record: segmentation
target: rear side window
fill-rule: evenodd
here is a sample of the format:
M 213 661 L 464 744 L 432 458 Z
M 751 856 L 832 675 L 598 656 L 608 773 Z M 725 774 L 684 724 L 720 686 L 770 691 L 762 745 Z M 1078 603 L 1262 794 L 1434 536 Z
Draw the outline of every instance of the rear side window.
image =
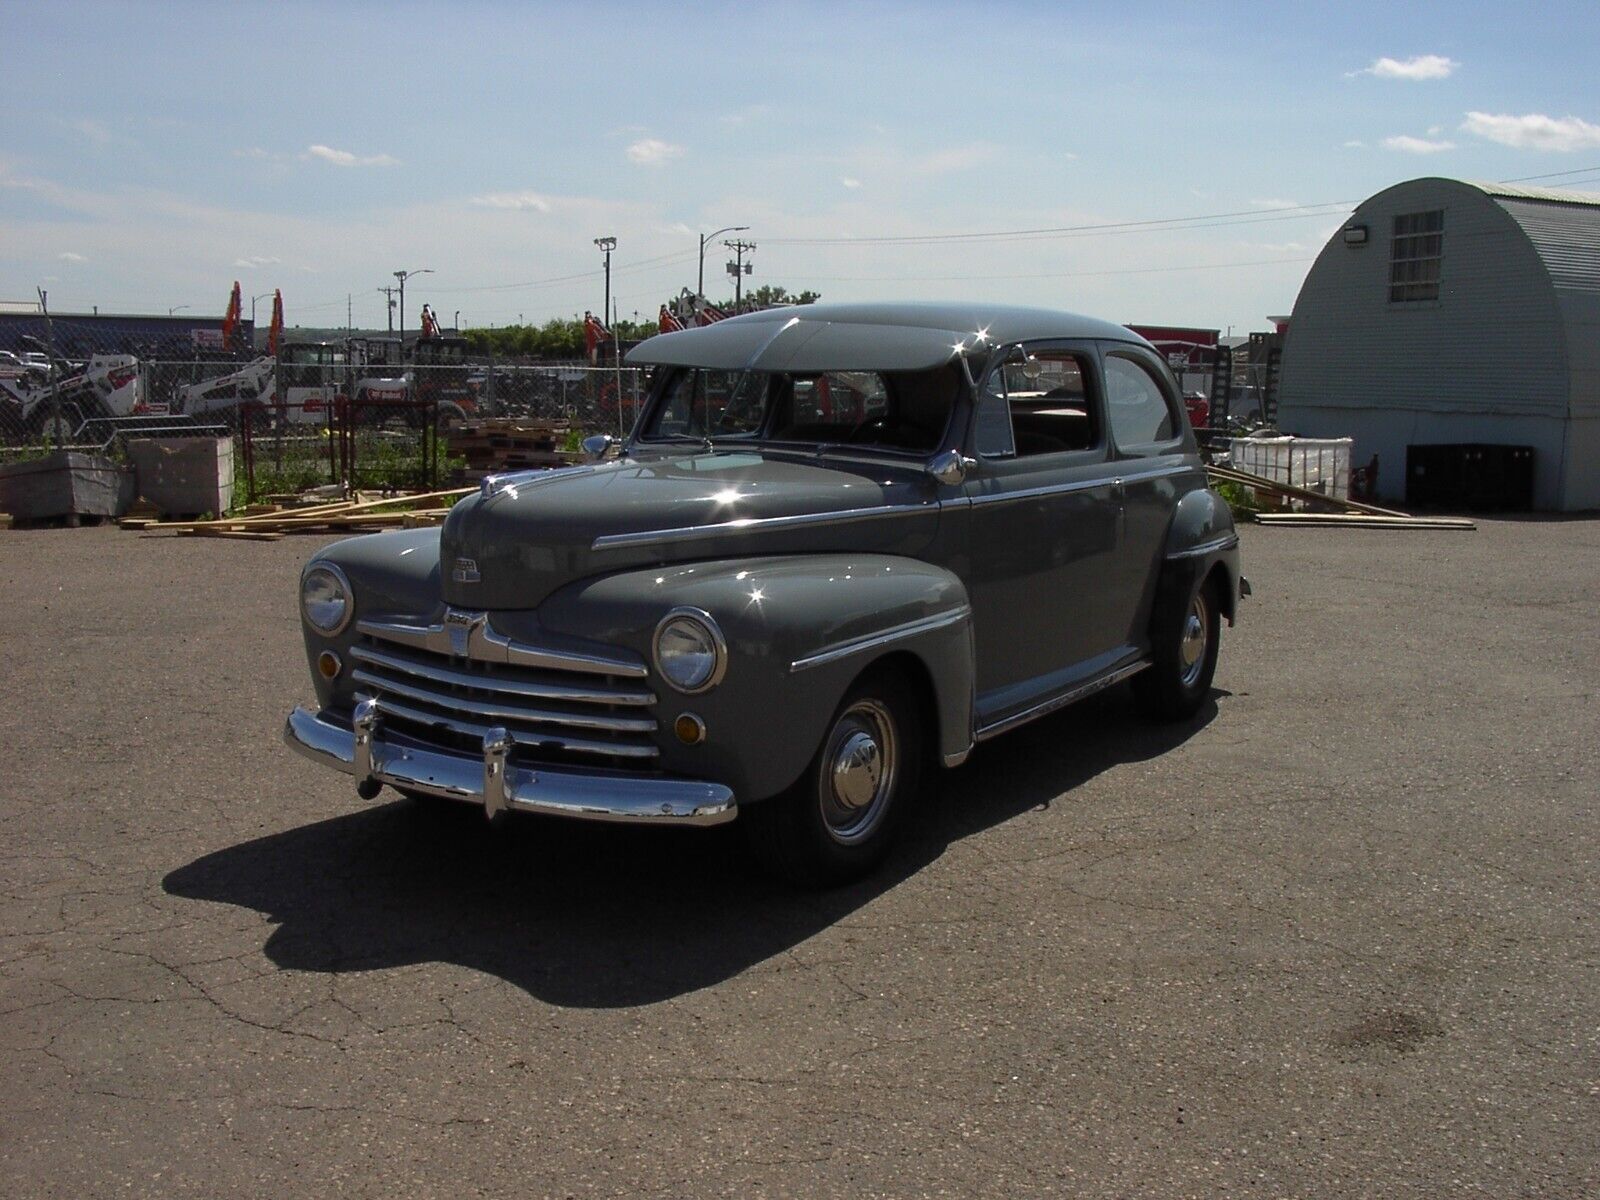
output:
M 1119 448 L 1126 450 L 1172 441 L 1177 435 L 1177 418 L 1162 386 L 1153 373 L 1142 363 L 1119 354 L 1108 354 L 1105 359 L 1106 395 L 1110 427 Z

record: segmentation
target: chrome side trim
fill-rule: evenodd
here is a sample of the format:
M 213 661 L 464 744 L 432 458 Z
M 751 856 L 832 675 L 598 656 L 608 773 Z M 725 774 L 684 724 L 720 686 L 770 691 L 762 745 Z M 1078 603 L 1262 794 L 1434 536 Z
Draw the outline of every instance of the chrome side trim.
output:
M 727 786 L 710 782 L 667 778 L 598 775 L 554 768 L 526 769 L 506 760 L 491 802 L 498 805 L 502 796 L 508 809 L 611 822 L 710 826 L 732 821 L 737 815 L 736 798 Z M 477 804 L 486 802 L 485 777 L 493 745 L 486 748 L 482 758 L 386 744 L 375 738 L 370 746 L 370 778 L 406 790 Z M 315 762 L 346 774 L 356 774 L 354 735 L 350 729 L 305 708 L 296 708 L 286 719 L 283 738 L 290 747 Z
M 576 737 L 559 733 L 542 733 L 529 730 L 513 729 L 506 732 L 515 744 L 559 749 L 564 751 L 616 758 L 655 759 L 660 751 L 653 743 L 626 743 Z M 372 699 L 379 715 L 387 715 L 423 726 L 443 729 L 456 734 L 482 739 L 488 736 L 494 726 L 425 711 L 395 700 L 386 694 L 375 697 L 358 695 L 358 700 Z
M 980 742 L 1009 731 L 1023 724 L 1056 711 L 1086 697 L 1117 684 L 1152 665 L 1149 660 L 1139 660 L 1079 685 L 1023 711 L 977 729 L 976 740 Z
M 361 620 L 355 625 L 359 633 L 444 655 L 544 669 L 643 678 L 649 673 L 645 663 L 636 656 L 614 656 L 552 650 L 517 642 L 492 630 L 486 613 L 450 608 L 441 623 L 425 626 L 374 620 Z
M 881 632 L 848 640 L 793 661 L 789 668 L 791 673 L 834 662 L 849 656 L 871 650 L 901 639 L 947 627 L 969 619 L 971 615 L 971 607 L 963 605 L 948 612 L 902 624 Z
M 794 514 L 780 517 L 746 518 L 711 524 L 605 535 L 595 538 L 591 548 L 596 551 L 619 548 L 661 545 L 731 534 L 807 527 L 878 518 L 887 516 L 939 512 L 938 503 L 930 502 L 922 505 L 883 505 L 831 512 Z
M 623 733 L 654 733 L 658 724 L 654 718 L 611 716 L 600 713 L 575 714 L 527 707 L 507 702 L 497 703 L 480 701 L 461 696 L 431 691 L 358 668 L 351 676 L 353 682 L 370 686 L 404 699 L 453 710 L 465 716 L 490 721 L 512 721 Z
M 1221 536 L 1185 549 L 1168 553 L 1166 557 L 1170 559 L 1205 556 L 1215 552 L 1236 548 L 1239 544 L 1239 539 L 1236 533 Z
M 527 699 L 586 704 L 603 704 L 638 707 L 657 704 L 657 697 L 648 690 L 613 691 L 605 689 L 506 678 L 498 675 L 452 669 L 420 662 L 357 643 L 350 648 L 352 658 L 374 667 L 448 686 L 468 688 Z
M 1188 473 L 1198 469 L 1187 465 L 1173 466 L 1119 474 L 1115 473 L 1116 461 L 1099 464 L 1105 468 L 1104 476 L 1090 480 L 1080 480 L 1064 484 L 1043 485 L 1011 492 L 1003 492 L 971 496 L 971 503 L 975 505 L 998 503 L 1050 496 L 1063 495 L 1100 488 L 1109 488 L 1118 483 L 1123 485 Z
M 1110 489 L 1114 480 L 1108 477 L 1065 484 L 1046 485 L 1009 492 L 998 492 L 972 496 L 970 501 L 974 506 L 1069 494 L 1101 488 Z

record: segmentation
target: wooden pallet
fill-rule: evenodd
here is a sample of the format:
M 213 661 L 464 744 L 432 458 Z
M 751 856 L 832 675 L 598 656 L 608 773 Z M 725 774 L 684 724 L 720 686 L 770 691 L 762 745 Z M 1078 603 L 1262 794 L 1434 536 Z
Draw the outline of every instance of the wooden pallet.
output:
M 145 532 L 242 540 L 276 540 L 289 533 L 363 532 L 392 528 L 411 528 L 441 523 L 449 511 L 449 505 L 476 488 L 457 488 L 418 494 L 399 494 L 373 499 L 335 502 L 206 521 L 125 521 L 122 527 Z

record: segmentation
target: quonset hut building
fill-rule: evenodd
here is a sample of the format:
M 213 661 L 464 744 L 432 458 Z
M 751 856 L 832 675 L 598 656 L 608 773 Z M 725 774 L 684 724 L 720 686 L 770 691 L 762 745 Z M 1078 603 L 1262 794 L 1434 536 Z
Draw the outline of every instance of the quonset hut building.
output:
M 1532 507 L 1568 511 L 1600 508 L 1600 195 L 1423 177 L 1396 185 L 1364 201 L 1318 256 L 1298 295 L 1282 355 L 1277 424 L 1285 431 L 1311 437 L 1353 437 L 1355 462 L 1378 455 L 1377 493 L 1386 500 L 1405 501 L 1409 484 L 1415 500 L 1429 463 L 1438 472 L 1441 450 L 1477 448 L 1479 462 L 1498 462 L 1503 446 L 1532 448 Z

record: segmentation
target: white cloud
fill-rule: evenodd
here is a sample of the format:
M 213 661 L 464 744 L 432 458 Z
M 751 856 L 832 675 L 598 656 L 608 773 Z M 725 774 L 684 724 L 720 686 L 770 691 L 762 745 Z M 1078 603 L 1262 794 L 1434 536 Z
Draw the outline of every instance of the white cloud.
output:
M 535 211 L 547 214 L 551 209 L 551 203 L 543 196 L 530 190 L 517 192 L 503 192 L 483 194 L 472 198 L 471 204 L 481 207 L 518 211 Z
M 1366 68 L 1346 73 L 1348 77 L 1371 75 L 1378 78 L 1414 81 L 1423 81 L 1447 78 L 1459 67 L 1459 63 L 1445 56 L 1430 54 L 1400 60 L 1381 56 Z
M 1348 148 L 1352 149 L 1359 148 L 1365 148 L 1365 142 L 1359 139 L 1346 140 L 1343 144 L 1344 148 Z
M 281 263 L 281 259 L 269 256 L 252 256 L 235 259 L 233 266 L 248 269 L 252 269 Z
M 1600 127 L 1575 117 L 1555 118 L 1542 114 L 1492 114 L 1472 111 L 1460 127 L 1462 131 L 1511 147 L 1566 152 L 1600 147 Z
M 1382 144 L 1387 150 L 1424 155 L 1448 151 L 1455 148 L 1454 143 L 1447 140 L 1433 140 L 1405 135 L 1397 135 L 1384 138 Z
M 351 152 L 332 148 L 321 144 L 314 144 L 308 147 L 305 157 L 319 159 L 341 167 L 371 166 L 386 167 L 399 165 L 400 161 L 387 154 L 382 154 L 367 156 L 359 156 Z
M 1078 161 L 1079 155 L 1074 152 L 1063 152 L 1063 157 L 1065 161 L 1072 162 Z
M 907 169 L 920 174 L 944 174 L 971 169 L 984 164 L 997 157 L 998 147 L 985 143 L 974 143 L 966 145 L 953 147 L 913 159 L 907 165 Z
M 765 104 L 756 104 L 735 112 L 725 114 L 718 118 L 721 123 L 732 126 L 741 126 L 762 120 L 770 113 L 770 107 Z
M 842 177 L 840 180 L 841 185 L 848 189 L 857 189 L 861 187 L 861 180 L 851 177 Z
M 65 122 L 69 127 L 94 143 L 104 145 L 112 140 L 112 135 L 103 124 L 88 118 L 82 118 Z
M 634 163 L 644 165 L 657 165 L 681 156 L 684 152 L 683 147 L 654 138 L 645 138 L 630 144 L 626 149 L 627 158 Z
M 62 260 L 72 263 L 83 263 L 88 261 L 86 256 L 73 252 L 62 252 L 58 257 Z

